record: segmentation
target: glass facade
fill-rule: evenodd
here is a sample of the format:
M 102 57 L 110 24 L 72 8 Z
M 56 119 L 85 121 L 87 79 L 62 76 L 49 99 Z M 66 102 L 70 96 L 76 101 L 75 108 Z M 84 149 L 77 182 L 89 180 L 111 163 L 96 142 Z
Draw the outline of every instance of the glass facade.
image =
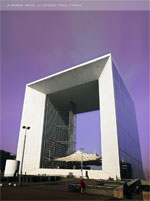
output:
M 73 129 L 72 128 L 72 123 L 71 125 L 69 124 L 70 116 L 73 116 L 72 115 L 72 110 L 70 115 L 70 111 L 66 111 L 59 106 L 53 101 L 51 97 L 47 95 L 46 101 L 45 114 L 44 124 L 43 135 L 42 143 L 41 162 L 40 167 L 43 168 L 53 168 L 58 166 L 62 166 L 65 165 L 61 162 L 55 162 L 54 159 L 61 157 L 63 157 L 71 153 L 67 153 L 69 152 L 73 152 L 73 144 L 72 142 L 72 146 L 70 146 L 70 136 L 72 137 L 71 133 Z
M 113 69 L 114 89 L 115 97 L 116 113 L 118 136 L 119 148 L 120 162 L 123 162 L 131 164 L 132 168 L 132 177 L 135 178 L 143 178 L 143 171 L 141 154 L 140 147 L 138 131 L 137 125 L 136 118 L 135 110 L 133 101 L 116 67 L 114 63 L 112 65 Z

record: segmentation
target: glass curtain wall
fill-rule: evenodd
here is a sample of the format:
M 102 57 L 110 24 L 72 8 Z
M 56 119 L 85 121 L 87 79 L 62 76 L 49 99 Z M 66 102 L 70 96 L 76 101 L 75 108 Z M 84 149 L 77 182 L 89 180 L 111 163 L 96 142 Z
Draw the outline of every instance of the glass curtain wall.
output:
M 69 111 L 66 111 L 59 106 L 52 100 L 50 96 L 47 96 L 46 100 L 45 115 L 44 123 L 43 136 L 42 143 L 41 162 L 40 167 L 43 168 L 54 168 L 58 167 L 63 166 L 63 162 L 55 162 L 54 159 L 68 155 L 68 145 L 69 137 L 68 133 L 69 133 L 68 129 L 69 119 Z
M 120 163 L 123 162 L 131 164 L 132 170 L 132 177 L 135 178 L 143 178 L 143 171 L 141 155 L 138 130 L 136 119 L 135 109 L 133 101 L 125 85 L 114 63 L 112 65 L 113 69 L 114 87 L 115 97 L 116 111 L 117 121 L 118 137 L 119 145 Z

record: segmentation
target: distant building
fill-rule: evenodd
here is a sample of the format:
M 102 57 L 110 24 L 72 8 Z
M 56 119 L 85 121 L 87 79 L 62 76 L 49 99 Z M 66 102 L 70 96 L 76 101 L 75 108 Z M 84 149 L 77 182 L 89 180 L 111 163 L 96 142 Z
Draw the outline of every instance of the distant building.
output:
M 0 150 L 0 174 L 4 173 L 6 161 L 8 159 L 15 159 L 16 157 L 16 155 L 12 153 L 2 150 Z
M 98 179 L 111 177 L 114 178 L 121 178 L 121 162 L 122 160 L 130 166 L 131 166 L 133 178 L 143 178 L 143 171 L 139 138 L 134 103 L 126 86 L 112 59 L 111 53 L 102 57 L 95 59 L 74 67 L 26 85 L 24 104 L 17 153 L 17 160 L 21 160 L 23 151 L 24 133 L 22 126 L 30 126 L 31 128 L 27 133 L 25 152 L 24 158 L 23 171 L 29 174 L 54 174 L 67 175 L 71 170 L 57 170 L 55 160 L 53 159 L 62 157 L 72 153 L 75 151 L 76 138 L 75 135 L 75 114 L 97 110 L 100 110 L 101 139 L 102 159 L 102 170 L 96 171 L 89 171 L 89 177 Z M 79 170 L 72 170 L 74 175 L 78 176 L 80 175 Z

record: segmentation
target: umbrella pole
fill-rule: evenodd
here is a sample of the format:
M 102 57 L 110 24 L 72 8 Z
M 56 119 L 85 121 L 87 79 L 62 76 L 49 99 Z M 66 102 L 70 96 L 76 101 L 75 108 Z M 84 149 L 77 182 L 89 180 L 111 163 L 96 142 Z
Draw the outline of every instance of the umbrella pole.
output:
M 82 152 L 81 161 L 81 176 L 83 179 L 83 154 Z

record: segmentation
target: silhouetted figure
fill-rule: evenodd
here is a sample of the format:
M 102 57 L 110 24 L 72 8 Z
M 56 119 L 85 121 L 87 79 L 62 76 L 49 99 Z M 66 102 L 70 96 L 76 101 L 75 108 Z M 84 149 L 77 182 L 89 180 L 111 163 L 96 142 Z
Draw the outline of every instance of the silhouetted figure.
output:
M 86 171 L 86 175 L 87 179 L 89 179 L 88 172 L 89 171 Z
M 115 180 L 113 178 L 109 177 L 108 180 Z
M 85 189 L 85 184 L 82 178 L 80 182 L 81 189 L 81 193 L 82 195 Z

